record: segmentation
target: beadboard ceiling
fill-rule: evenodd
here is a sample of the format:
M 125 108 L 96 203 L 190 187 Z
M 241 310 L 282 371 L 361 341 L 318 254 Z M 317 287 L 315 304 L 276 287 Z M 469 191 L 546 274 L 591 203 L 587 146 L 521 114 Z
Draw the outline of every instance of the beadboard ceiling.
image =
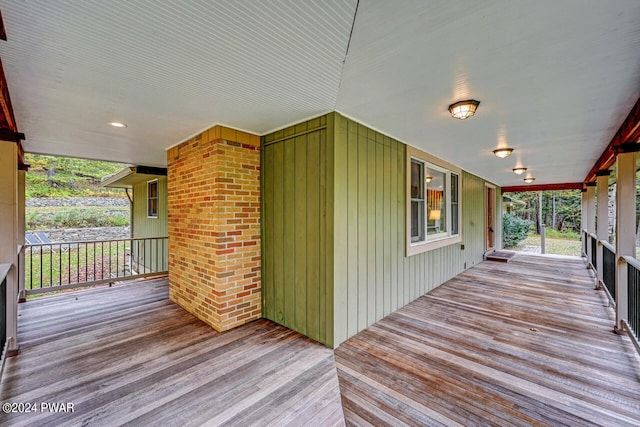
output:
M 213 1 L 135 0 L 35 1 L 1 0 L 0 5 L 9 41 L 0 43 L 0 51 L 19 129 L 26 134 L 25 151 L 98 159 L 153 166 L 166 166 L 165 149 L 217 123 L 260 135 L 333 110 L 455 164 L 499 185 L 522 185 L 522 177 L 510 172 L 516 166 L 528 167 L 537 184 L 582 182 L 640 95 L 640 0 L 485 1 L 363 0 L 304 1 L 296 0 Z M 451 119 L 446 106 L 467 97 L 481 101 L 476 116 L 464 121 Z M 511 157 L 500 161 L 490 152 L 503 145 L 516 149 Z M 129 127 L 116 130 L 108 122 L 123 121 Z

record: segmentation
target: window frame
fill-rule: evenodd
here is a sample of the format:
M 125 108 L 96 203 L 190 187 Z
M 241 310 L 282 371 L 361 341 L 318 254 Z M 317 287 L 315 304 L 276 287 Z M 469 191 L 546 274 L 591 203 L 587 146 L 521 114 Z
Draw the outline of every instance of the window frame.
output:
M 159 186 L 158 179 L 154 179 L 147 181 L 147 196 L 146 201 L 147 199 L 146 206 L 147 218 L 152 219 L 158 219 L 159 203 Z M 156 193 L 155 197 L 152 198 L 150 195 L 150 185 L 155 183 Z M 151 213 L 151 200 L 156 200 L 155 207 L 155 214 Z
M 456 166 L 411 146 L 407 146 L 406 155 L 406 202 L 405 206 L 406 212 L 406 257 L 462 242 L 462 202 L 461 198 L 462 180 L 462 170 Z M 445 174 L 445 187 L 446 196 L 445 203 L 447 231 L 436 235 L 429 235 L 426 229 L 428 220 L 427 213 L 427 207 L 428 203 L 426 193 L 424 197 L 423 222 L 425 228 L 423 241 L 412 242 L 411 218 L 411 161 L 417 161 L 423 164 L 423 176 L 429 167 Z M 452 219 L 453 215 L 452 206 L 452 182 L 451 173 L 457 175 L 457 234 L 452 234 L 453 226 Z M 429 184 L 423 186 L 425 194 Z

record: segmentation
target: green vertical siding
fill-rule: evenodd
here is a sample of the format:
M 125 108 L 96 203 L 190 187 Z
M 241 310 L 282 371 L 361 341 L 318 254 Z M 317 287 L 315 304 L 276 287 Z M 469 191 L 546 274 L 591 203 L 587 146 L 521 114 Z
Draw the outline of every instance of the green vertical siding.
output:
M 405 225 L 406 145 L 339 115 L 335 113 L 336 133 L 334 146 L 335 152 L 334 263 L 334 307 L 335 311 L 334 344 L 337 345 L 389 314 L 482 260 L 484 252 L 484 189 L 485 181 L 466 172 L 462 173 L 462 244 L 456 244 L 405 258 Z
M 406 145 L 365 127 L 336 113 L 332 113 L 262 137 L 262 164 L 263 316 L 333 347 L 471 266 L 481 261 L 484 253 L 484 180 L 466 172 L 461 173 L 462 242 L 409 257 L 405 256 Z
M 134 203 L 133 206 L 133 233 L 132 237 L 136 238 L 153 237 L 160 237 L 167 236 L 167 180 L 166 176 L 158 176 L 158 218 L 147 218 L 147 182 L 142 182 L 133 186 Z
M 158 176 L 158 218 L 147 218 L 147 181 L 133 185 L 133 211 L 132 238 L 163 237 L 167 236 L 167 176 Z M 140 263 L 137 267 L 141 273 L 143 268 L 158 271 L 166 270 L 168 251 L 168 246 L 167 242 L 161 242 L 150 241 L 146 242 L 134 242 L 132 249 L 132 254 L 134 263 Z
M 263 316 L 326 344 L 332 347 L 333 310 L 332 283 L 333 275 L 326 272 L 332 268 L 332 263 L 328 260 L 332 255 L 332 225 L 327 213 L 331 206 L 332 192 L 332 138 L 328 138 L 328 128 L 333 128 L 326 115 L 262 137 L 262 190 L 263 292 Z
M 464 260 L 467 268 L 471 267 L 482 260 L 485 250 L 485 235 L 484 231 L 485 223 L 485 212 L 484 208 L 485 198 L 485 181 L 469 173 L 463 171 L 462 178 L 462 219 L 463 223 L 462 228 L 462 242 L 464 246 Z

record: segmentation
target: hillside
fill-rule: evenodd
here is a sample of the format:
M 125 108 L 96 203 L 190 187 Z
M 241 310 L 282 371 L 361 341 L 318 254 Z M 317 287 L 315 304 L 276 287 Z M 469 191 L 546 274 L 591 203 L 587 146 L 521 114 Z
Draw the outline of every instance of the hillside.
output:
M 26 176 L 26 198 L 43 197 L 47 198 L 84 197 L 127 197 L 122 189 L 106 189 L 99 186 L 100 181 L 103 177 L 117 172 L 127 165 L 116 163 L 30 154 L 25 154 L 25 162 L 31 166 Z
M 127 165 L 115 163 L 31 154 L 26 154 L 26 163 L 31 166 L 26 176 L 26 197 L 25 226 L 26 230 L 77 229 L 86 229 L 94 227 L 127 227 L 130 221 L 130 206 L 125 192 L 121 189 L 107 189 L 99 186 L 101 178 L 119 171 Z

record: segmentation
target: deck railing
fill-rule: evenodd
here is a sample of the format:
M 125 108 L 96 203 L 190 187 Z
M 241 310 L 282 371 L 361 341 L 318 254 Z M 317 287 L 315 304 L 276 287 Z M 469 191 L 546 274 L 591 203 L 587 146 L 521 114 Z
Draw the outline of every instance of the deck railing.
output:
M 614 303 L 616 300 L 615 272 L 616 268 L 616 259 L 615 248 L 605 241 L 601 241 L 603 253 L 602 271 L 603 283 Z
M 588 252 L 587 245 L 589 236 L 586 230 L 582 230 L 582 254 L 583 256 L 587 256 Z
M 594 235 L 590 235 L 591 247 L 591 264 L 596 271 L 598 267 L 597 262 L 597 237 Z
M 636 340 L 640 340 L 640 263 L 636 260 L 629 257 L 624 257 L 627 264 L 627 280 L 628 284 L 627 291 L 627 308 L 629 332 L 635 336 Z
M 167 270 L 167 258 L 168 248 L 167 237 L 121 239 L 111 240 L 26 245 L 24 249 L 25 264 L 24 271 L 26 295 L 37 294 L 104 283 L 108 283 L 153 275 L 165 274 Z
M 631 338 L 636 348 L 640 354 L 640 261 L 632 256 L 618 256 L 615 247 L 605 240 L 598 241 L 596 235 L 584 231 L 583 236 L 583 255 L 587 258 L 588 266 L 594 269 L 598 283 L 604 286 L 607 295 L 615 309 L 616 314 L 615 331 L 620 332 L 626 331 Z M 600 262 L 600 268 L 598 268 L 598 258 Z

